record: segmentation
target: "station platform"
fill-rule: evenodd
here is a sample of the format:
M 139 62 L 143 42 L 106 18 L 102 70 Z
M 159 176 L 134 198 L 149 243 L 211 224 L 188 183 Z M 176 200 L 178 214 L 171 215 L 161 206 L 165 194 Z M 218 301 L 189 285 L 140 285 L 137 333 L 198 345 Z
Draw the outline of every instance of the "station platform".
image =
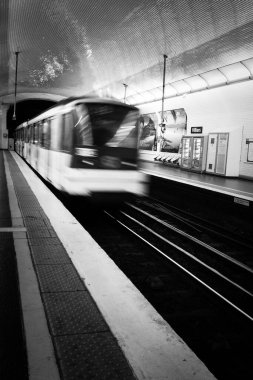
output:
M 248 206 L 253 202 L 253 181 L 241 178 L 232 178 L 204 173 L 200 173 L 187 170 L 176 167 L 170 166 L 158 161 L 140 161 L 140 170 L 151 176 L 158 177 L 171 181 L 178 182 L 207 190 L 213 192 L 222 194 L 234 198 L 233 202 Z
M 53 380 L 62 379 L 109 379 L 140 379 L 165 380 L 214 379 L 213 375 L 155 310 L 55 196 L 48 189 L 21 158 L 14 152 L 0 151 L 0 292 L 5 305 L 0 307 L 0 378 L 4 380 L 11 379 Z

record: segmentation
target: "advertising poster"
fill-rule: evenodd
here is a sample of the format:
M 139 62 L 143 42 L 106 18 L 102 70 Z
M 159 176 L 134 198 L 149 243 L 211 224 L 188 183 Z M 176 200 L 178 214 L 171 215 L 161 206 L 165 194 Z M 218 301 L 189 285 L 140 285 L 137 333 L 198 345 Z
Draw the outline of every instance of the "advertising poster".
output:
M 186 113 L 184 109 L 177 109 L 175 110 L 165 110 L 163 115 L 164 123 L 163 127 L 161 127 L 161 112 L 157 113 L 153 113 L 141 115 L 140 120 L 140 149 L 144 150 L 157 151 L 157 147 L 160 143 L 160 151 L 163 152 L 179 153 L 179 147 L 181 142 L 182 136 L 186 134 L 187 122 L 187 118 Z
M 182 137 L 186 134 L 187 122 L 187 118 L 186 113 L 184 109 L 177 109 L 175 110 L 168 110 L 164 111 L 164 127 L 161 134 L 161 143 L 160 148 L 161 152 L 167 152 L 178 153 L 180 144 Z M 159 114 L 161 115 L 161 111 Z
M 158 119 L 156 113 L 151 113 L 153 114 L 149 114 L 141 115 L 139 122 L 140 122 L 140 141 L 139 145 L 140 149 L 145 150 L 156 150 Z

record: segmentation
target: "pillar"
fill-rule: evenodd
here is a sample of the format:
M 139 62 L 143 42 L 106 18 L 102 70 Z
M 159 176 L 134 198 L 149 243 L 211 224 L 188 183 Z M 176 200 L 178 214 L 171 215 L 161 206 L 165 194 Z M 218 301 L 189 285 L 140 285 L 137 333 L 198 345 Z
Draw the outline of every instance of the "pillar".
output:
M 5 105 L 0 103 L 0 149 L 8 149 L 8 137 L 7 120 L 7 113 L 9 106 L 10 105 Z

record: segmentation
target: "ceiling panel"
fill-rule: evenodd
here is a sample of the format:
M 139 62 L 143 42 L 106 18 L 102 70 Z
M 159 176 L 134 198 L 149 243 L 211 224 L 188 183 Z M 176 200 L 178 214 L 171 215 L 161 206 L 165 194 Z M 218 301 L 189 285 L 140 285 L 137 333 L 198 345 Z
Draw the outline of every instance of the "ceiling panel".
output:
M 171 1 L 163 0 L 0 0 L 0 95 L 14 92 L 16 58 L 15 51 L 19 51 L 18 60 L 18 91 L 62 94 L 71 96 L 97 92 L 122 99 L 124 98 L 124 88 L 122 84 L 126 82 L 128 98 L 136 92 L 140 94 L 152 90 L 152 96 L 157 97 L 156 88 L 162 88 L 163 74 L 163 54 L 168 56 L 166 68 L 166 83 L 176 83 L 178 93 L 189 87 L 195 90 L 202 87 L 203 81 L 196 75 L 204 73 L 211 86 L 220 83 L 220 75 L 214 70 L 243 60 L 252 72 L 253 30 L 253 13 L 252 0 L 221 0 L 217 1 L 203 0 L 199 1 L 183 0 Z M 232 73 L 228 68 L 228 74 L 231 79 L 238 76 L 243 69 L 235 67 Z M 168 96 L 176 92 L 169 86 L 165 91 Z

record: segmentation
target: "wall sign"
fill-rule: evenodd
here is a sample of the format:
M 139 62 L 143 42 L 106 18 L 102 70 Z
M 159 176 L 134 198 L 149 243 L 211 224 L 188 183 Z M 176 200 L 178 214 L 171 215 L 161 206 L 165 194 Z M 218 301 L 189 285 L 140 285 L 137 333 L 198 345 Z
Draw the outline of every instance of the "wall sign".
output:
M 234 203 L 241 204 L 239 205 L 249 206 L 250 204 L 251 203 L 247 200 L 235 197 L 234 198 Z
M 203 127 L 202 126 L 199 126 L 195 127 L 191 127 L 191 133 L 194 134 L 201 134 L 203 131 Z

